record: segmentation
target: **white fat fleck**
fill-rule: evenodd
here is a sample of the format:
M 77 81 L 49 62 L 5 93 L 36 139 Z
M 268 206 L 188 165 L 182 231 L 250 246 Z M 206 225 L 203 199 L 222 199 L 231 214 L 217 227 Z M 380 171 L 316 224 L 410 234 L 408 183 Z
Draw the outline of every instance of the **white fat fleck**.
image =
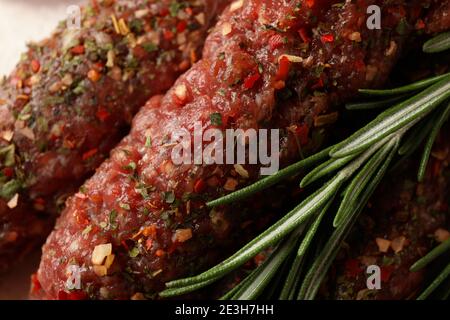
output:
M 79 248 L 79 244 L 77 240 L 74 241 L 70 244 L 69 249 L 72 252 L 74 252 L 78 250 Z

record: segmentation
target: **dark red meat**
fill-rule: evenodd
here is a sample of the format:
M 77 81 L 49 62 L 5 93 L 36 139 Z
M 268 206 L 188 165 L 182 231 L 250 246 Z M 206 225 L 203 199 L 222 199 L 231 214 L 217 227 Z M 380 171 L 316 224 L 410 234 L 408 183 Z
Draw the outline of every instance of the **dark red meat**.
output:
M 132 118 L 142 105 L 154 94 L 161 94 L 171 87 L 178 76 L 190 67 L 199 57 L 207 31 L 217 13 L 221 11 L 228 0 L 203 0 L 175 2 L 170 0 L 152 1 L 94 1 L 82 10 L 82 29 L 69 30 L 63 21 L 52 37 L 38 43 L 32 44 L 12 74 L 2 82 L 0 89 L 0 272 L 48 235 L 56 215 L 64 203 L 66 197 L 78 189 L 82 183 L 108 155 L 110 151 L 127 132 Z
M 319 146 L 327 125 L 336 121 L 335 107 L 355 94 L 358 88 L 378 86 L 385 81 L 401 50 L 403 41 L 419 17 L 423 16 L 422 6 L 429 5 L 428 1 L 299 1 L 274 0 L 268 1 L 245 0 L 235 2 L 224 14 L 208 39 L 202 59 L 180 78 L 165 96 L 152 98 L 134 119 L 131 133 L 111 152 L 111 159 L 103 163 L 92 178 L 86 182 L 78 194 L 68 200 L 67 206 L 43 249 L 43 256 L 36 280 L 42 288 L 42 296 L 49 299 L 65 298 L 69 291 L 66 284 L 71 266 L 81 269 L 81 289 L 75 292 L 85 298 L 106 299 L 152 297 L 163 288 L 166 281 L 197 272 L 222 258 L 221 253 L 236 244 L 236 237 L 250 233 L 249 227 L 260 219 L 256 212 L 235 206 L 207 209 L 204 204 L 206 200 L 215 198 L 258 179 L 259 165 L 174 165 L 171 158 L 172 145 L 168 138 L 176 129 L 185 128 L 192 134 L 194 123 L 200 120 L 205 128 L 279 128 L 281 132 L 281 157 L 283 164 L 298 159 L 300 153 Z M 368 30 L 365 23 L 367 5 L 375 3 L 383 7 L 383 30 Z

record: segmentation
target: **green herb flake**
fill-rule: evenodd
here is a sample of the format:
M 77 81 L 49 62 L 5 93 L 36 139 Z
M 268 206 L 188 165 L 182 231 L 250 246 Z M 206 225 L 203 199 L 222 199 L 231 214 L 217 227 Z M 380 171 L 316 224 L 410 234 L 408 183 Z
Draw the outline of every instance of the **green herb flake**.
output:
M 212 113 L 210 116 L 210 120 L 212 125 L 217 126 L 222 126 L 222 115 L 219 113 Z
M 82 235 L 86 235 L 89 234 L 92 229 L 92 225 L 87 226 L 82 232 Z
M 125 210 L 129 211 L 131 208 L 129 204 L 121 203 L 119 203 L 119 207 Z
M 175 195 L 173 191 L 168 191 L 170 192 L 164 192 L 164 199 L 166 203 L 170 204 L 174 203 L 175 199 Z
M 137 246 L 135 247 L 129 251 L 129 256 L 132 258 L 134 258 L 138 256 L 140 252 L 138 247 Z

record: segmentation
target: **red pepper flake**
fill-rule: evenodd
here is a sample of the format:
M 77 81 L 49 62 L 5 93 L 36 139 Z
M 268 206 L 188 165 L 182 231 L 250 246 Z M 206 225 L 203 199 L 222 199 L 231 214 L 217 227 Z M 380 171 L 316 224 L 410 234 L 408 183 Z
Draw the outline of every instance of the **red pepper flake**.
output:
M 39 72 L 41 65 L 40 67 L 40 62 L 37 60 L 32 60 L 30 64 L 32 72 L 35 73 Z
M 35 273 L 31 275 L 31 292 L 35 294 L 39 292 L 41 289 L 42 288 L 40 283 L 39 281 L 36 273 Z
M 84 54 L 85 50 L 85 49 L 84 45 L 78 45 L 76 46 L 71 49 L 71 53 L 75 54 L 76 55 Z
M 93 157 L 98 151 L 98 150 L 99 149 L 96 148 L 92 149 L 86 152 L 82 155 L 82 160 L 85 161 Z
M 395 267 L 394 265 L 391 265 L 387 266 L 382 266 L 381 269 L 381 281 L 383 282 L 388 282 L 392 274 L 395 269 Z
M 161 9 L 159 13 L 160 16 L 163 17 L 167 16 L 170 12 L 168 8 L 166 7 L 165 7 Z
M 96 116 L 101 122 L 105 122 L 110 116 L 110 114 L 105 108 L 101 107 L 97 110 Z
M 319 89 L 324 87 L 324 82 L 322 78 L 322 76 L 316 83 L 311 86 L 311 89 L 314 90 Z
M 161 249 L 158 249 L 155 253 L 155 254 L 157 257 L 161 257 L 165 255 L 165 251 Z
M 89 71 L 87 75 L 90 80 L 95 83 L 96 82 L 98 82 L 101 77 L 101 75 L 97 70 L 93 69 L 89 70 Z
M 86 293 L 80 290 L 76 290 L 78 291 L 67 292 L 63 291 L 59 291 L 58 296 L 58 300 L 86 300 L 87 298 L 87 297 Z
M 416 30 L 420 30 L 425 28 L 426 26 L 423 20 L 422 19 L 418 19 L 420 20 L 417 20 L 415 27 Z
M 203 179 L 199 179 L 195 182 L 194 187 L 194 192 L 197 193 L 201 193 L 205 188 L 205 183 Z
M 34 204 L 33 206 L 36 210 L 41 211 L 43 211 L 45 208 L 46 201 L 42 198 L 38 198 L 34 200 Z
M 307 144 L 309 140 L 308 135 L 309 137 L 309 127 L 306 125 L 301 125 L 296 128 L 296 133 L 299 139 L 300 146 L 301 145 L 305 145 Z
M 306 0 L 305 3 L 306 1 L 306 5 L 308 8 L 312 8 L 314 6 L 315 2 L 315 0 Z
M 253 73 L 255 74 L 250 74 L 244 81 L 244 87 L 247 89 L 251 89 L 260 78 L 261 77 L 259 73 Z
M 284 44 L 284 39 L 281 35 L 277 34 L 269 38 L 269 42 L 268 40 L 269 46 L 272 51 L 278 48 Z
M 356 259 L 350 259 L 345 262 L 345 271 L 347 276 L 352 278 L 356 278 L 362 271 L 362 269 L 358 260 Z
M 99 6 L 97 0 L 91 0 L 93 10 L 94 9 L 97 13 L 99 10 Z
M 4 168 L 2 172 L 4 176 L 9 177 L 7 178 L 12 178 L 14 174 L 14 172 L 13 168 L 9 167 L 5 167 L 7 168 Z
M 163 35 L 165 40 L 170 40 L 174 38 L 174 33 L 170 30 L 166 30 L 168 29 L 164 30 Z
M 321 38 L 322 43 L 329 43 L 334 41 L 334 36 L 331 34 L 324 34 L 326 35 L 322 35 Z
M 276 76 L 277 80 L 286 80 L 287 76 L 288 76 L 291 62 L 289 60 L 286 56 L 283 56 L 279 61 L 279 65 L 278 70 Z
M 187 7 L 186 9 L 185 7 L 185 11 L 188 15 L 192 15 L 193 13 L 193 9 L 191 7 Z
M 356 70 L 361 71 L 363 71 L 364 70 L 366 66 L 364 61 L 361 59 L 357 59 L 359 60 L 356 60 L 354 64 L 356 69 Z
M 187 26 L 187 22 L 184 20 L 178 22 L 176 27 L 177 31 L 178 32 L 180 33 L 186 30 Z
M 308 32 L 305 28 L 302 28 L 298 30 L 298 32 L 301 38 L 304 43 L 309 43 L 311 41 L 311 37 L 310 39 Z

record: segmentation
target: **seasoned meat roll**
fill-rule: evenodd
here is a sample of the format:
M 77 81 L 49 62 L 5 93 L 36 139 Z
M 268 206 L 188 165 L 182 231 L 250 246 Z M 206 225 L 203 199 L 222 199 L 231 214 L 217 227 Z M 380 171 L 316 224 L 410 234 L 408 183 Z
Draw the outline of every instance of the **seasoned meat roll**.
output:
M 28 51 L 11 75 L 2 81 L 0 89 L 0 271 L 45 239 L 66 197 L 74 192 L 108 155 L 110 151 L 127 132 L 132 118 L 152 95 L 161 94 L 171 87 L 179 75 L 198 59 L 208 29 L 215 17 L 229 0 L 218 0 L 173 1 L 169 0 L 149 1 L 104 0 L 95 1 L 83 8 L 80 28 L 68 27 L 62 22 L 52 37 L 38 43 L 31 44 Z
M 250 233 L 250 227 L 262 218 L 255 210 L 247 210 L 234 206 L 207 208 L 204 203 L 259 179 L 261 165 L 174 163 L 173 152 L 179 145 L 172 134 L 182 129 L 193 139 L 195 128 L 210 129 L 280 129 L 280 145 L 279 156 L 282 164 L 290 163 L 320 144 L 326 127 L 337 119 L 336 106 L 354 96 L 361 87 L 376 87 L 385 81 L 401 50 L 403 42 L 430 1 L 337 1 L 237 0 L 226 10 L 206 42 L 202 59 L 180 78 L 165 96 L 152 98 L 134 119 L 131 132 L 111 153 L 111 158 L 102 164 L 93 177 L 67 202 L 67 206 L 44 247 L 40 267 L 33 283 L 33 291 L 48 299 L 84 298 L 107 299 L 155 297 L 166 281 L 197 272 L 224 258 L 223 253 L 237 244 L 236 239 Z M 382 7 L 382 30 L 369 30 L 366 26 L 366 10 L 371 3 Z M 72 279 L 78 279 L 79 287 L 72 287 Z

